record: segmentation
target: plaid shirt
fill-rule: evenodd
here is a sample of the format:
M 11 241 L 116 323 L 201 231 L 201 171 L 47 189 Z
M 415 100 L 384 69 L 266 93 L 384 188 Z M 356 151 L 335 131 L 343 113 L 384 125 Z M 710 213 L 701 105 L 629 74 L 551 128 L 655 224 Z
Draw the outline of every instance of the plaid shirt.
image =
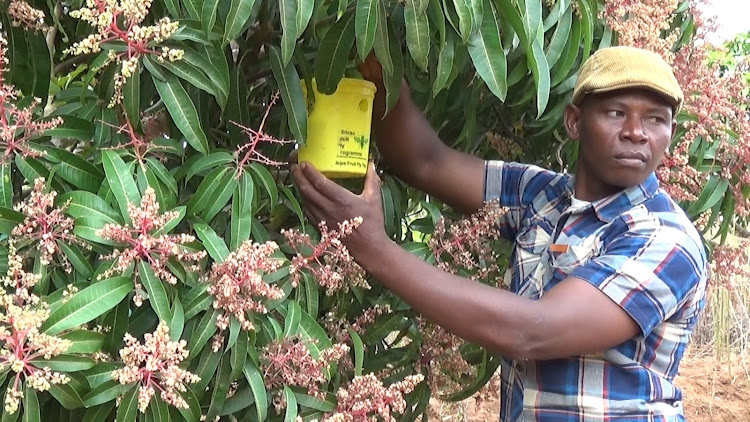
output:
M 575 207 L 571 206 L 575 177 L 521 164 L 491 161 L 486 163 L 485 200 L 498 200 L 510 210 L 499 224 L 503 237 L 515 241 L 511 264 L 504 280 L 509 290 L 527 298 L 536 299 L 568 276 L 588 281 L 625 310 L 640 327 L 641 334 L 601 353 L 546 361 L 502 361 L 500 421 L 553 421 L 557 422 L 594 421 L 641 422 L 652 421 L 684 421 L 681 392 L 673 382 L 704 300 L 707 277 L 707 259 L 701 238 L 685 214 L 659 186 L 655 175 L 651 174 L 643 183 L 603 199 Z M 549 247 L 552 243 L 569 245 L 567 252 L 552 252 Z

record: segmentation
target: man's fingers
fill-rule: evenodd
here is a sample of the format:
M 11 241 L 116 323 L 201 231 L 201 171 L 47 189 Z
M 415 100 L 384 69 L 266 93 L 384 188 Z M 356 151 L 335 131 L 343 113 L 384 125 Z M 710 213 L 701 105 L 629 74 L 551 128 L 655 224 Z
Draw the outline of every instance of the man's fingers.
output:
M 351 195 L 351 193 L 326 177 L 311 164 L 306 162 L 300 163 L 300 168 L 303 174 L 313 189 L 333 203 L 339 205 L 343 202 L 343 197 L 347 195 Z
M 312 181 L 307 177 L 307 173 L 302 170 L 301 166 L 293 166 L 292 174 L 306 208 L 323 208 L 330 209 L 331 205 L 331 201 L 329 200 L 317 190 Z
M 362 195 L 366 200 L 376 199 L 380 200 L 381 192 L 381 180 L 377 174 L 374 163 L 370 162 L 368 166 L 368 170 L 366 176 L 365 183 Z

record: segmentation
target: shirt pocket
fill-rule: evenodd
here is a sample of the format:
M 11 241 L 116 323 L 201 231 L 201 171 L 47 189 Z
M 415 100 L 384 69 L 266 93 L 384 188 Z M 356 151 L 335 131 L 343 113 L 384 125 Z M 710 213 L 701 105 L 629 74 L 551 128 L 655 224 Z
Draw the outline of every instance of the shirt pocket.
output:
M 599 255 L 600 249 L 597 241 L 593 238 L 586 238 L 583 243 L 576 245 L 569 245 L 567 252 L 559 253 L 550 252 L 551 260 L 551 264 L 557 277 L 564 278 L 568 276 L 577 268 L 584 265 L 592 259 Z

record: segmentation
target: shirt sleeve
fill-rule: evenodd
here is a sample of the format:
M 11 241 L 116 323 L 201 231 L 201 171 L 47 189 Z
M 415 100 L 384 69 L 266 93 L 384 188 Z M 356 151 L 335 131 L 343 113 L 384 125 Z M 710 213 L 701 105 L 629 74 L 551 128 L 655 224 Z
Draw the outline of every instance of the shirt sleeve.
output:
M 559 188 L 565 182 L 560 174 L 536 166 L 510 162 L 496 161 L 486 161 L 485 168 L 484 201 L 498 201 L 500 206 L 505 207 L 509 210 L 498 223 L 503 237 L 513 240 L 528 209 L 536 203 L 547 204 L 551 199 L 560 195 Z
M 706 256 L 701 242 L 694 234 L 677 226 L 652 223 L 636 226 L 625 230 L 605 245 L 601 255 L 572 271 L 570 275 L 587 281 L 598 288 L 628 313 L 646 337 L 657 325 L 673 316 L 699 289 L 707 280 Z M 627 227 L 626 223 L 621 220 L 614 224 Z

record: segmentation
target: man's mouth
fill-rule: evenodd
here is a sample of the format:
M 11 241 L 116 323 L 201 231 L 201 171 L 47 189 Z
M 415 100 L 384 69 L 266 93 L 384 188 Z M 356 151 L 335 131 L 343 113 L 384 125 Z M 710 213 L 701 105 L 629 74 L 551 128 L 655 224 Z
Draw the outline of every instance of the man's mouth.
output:
M 645 154 L 641 152 L 635 151 L 627 151 L 616 154 L 614 157 L 620 164 L 629 167 L 640 167 L 644 165 L 648 160 Z

